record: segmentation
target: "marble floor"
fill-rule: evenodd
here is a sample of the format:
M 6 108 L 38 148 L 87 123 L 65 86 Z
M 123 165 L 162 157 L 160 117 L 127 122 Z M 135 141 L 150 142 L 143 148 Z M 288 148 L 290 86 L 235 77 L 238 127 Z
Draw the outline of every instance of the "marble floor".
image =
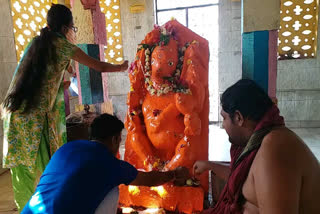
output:
M 230 157 L 229 152 L 230 144 L 228 140 L 228 137 L 225 131 L 217 126 L 212 125 L 209 129 L 209 159 L 217 161 L 229 161 Z M 13 199 L 13 194 L 11 182 L 10 175 L 9 171 L 6 171 L 0 175 L 0 214 L 18 214 Z M 294 132 L 303 139 L 318 159 L 320 162 L 320 128 L 311 128 L 305 129 L 301 128 L 299 129 L 293 129 Z M 121 148 L 124 149 L 124 147 Z
M 18 212 L 15 205 L 14 200 L 12 187 L 10 174 L 9 170 L 7 170 L 0 175 L 0 214 L 18 214 Z

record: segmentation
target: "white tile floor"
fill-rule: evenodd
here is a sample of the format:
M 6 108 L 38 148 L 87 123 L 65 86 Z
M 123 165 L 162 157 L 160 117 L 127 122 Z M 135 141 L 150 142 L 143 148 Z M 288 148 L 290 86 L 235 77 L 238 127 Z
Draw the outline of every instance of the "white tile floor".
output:
M 209 130 L 209 160 L 218 161 L 230 161 L 230 155 L 229 151 L 230 147 L 230 144 L 228 140 L 228 137 L 224 129 L 222 129 L 218 126 L 210 125 Z M 303 139 L 306 144 L 307 144 L 314 154 L 318 159 L 320 162 L 320 128 L 301 128 L 297 129 L 292 129 L 299 137 Z

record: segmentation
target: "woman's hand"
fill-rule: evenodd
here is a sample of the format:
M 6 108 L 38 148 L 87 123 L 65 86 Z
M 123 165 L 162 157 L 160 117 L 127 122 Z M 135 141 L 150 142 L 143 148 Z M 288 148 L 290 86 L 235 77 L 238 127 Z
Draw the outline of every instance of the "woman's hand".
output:
M 128 60 L 125 60 L 120 66 L 120 71 L 126 71 L 128 68 Z
M 70 86 L 71 82 L 69 81 L 65 81 L 63 82 L 64 88 L 64 90 L 68 90 L 68 89 Z
M 76 45 L 77 42 L 76 33 L 71 29 L 70 28 L 66 34 L 66 37 L 69 42 L 75 45 Z

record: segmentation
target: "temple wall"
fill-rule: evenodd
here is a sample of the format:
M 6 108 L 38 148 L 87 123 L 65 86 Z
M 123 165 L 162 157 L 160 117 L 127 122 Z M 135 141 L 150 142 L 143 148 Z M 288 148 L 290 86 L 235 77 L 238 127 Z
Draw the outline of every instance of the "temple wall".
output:
M 74 26 L 78 27 L 77 38 L 77 43 L 80 44 L 94 44 L 94 35 L 93 30 L 92 15 L 90 10 L 84 10 L 84 9 L 80 1 L 81 0 L 74 0 L 74 5 L 72 9 L 72 11 L 74 19 Z
M 148 0 L 144 2 L 146 3 L 144 12 L 135 14 L 130 13 L 130 0 L 121 0 L 120 4 L 121 12 L 122 37 L 123 45 L 123 49 L 124 59 L 129 61 L 130 64 L 134 59 L 136 51 L 137 44 L 139 44 L 146 34 L 153 29 L 154 23 L 154 16 L 153 1 Z M 127 94 L 130 89 L 130 84 L 127 72 L 123 73 L 108 73 L 108 89 L 109 97 L 112 101 L 114 109 L 115 114 L 122 120 L 124 119 L 126 112 L 127 108 L 126 104 Z
M 278 61 L 277 90 L 277 96 L 280 110 L 286 121 L 287 126 L 298 128 L 307 128 L 320 127 L 320 55 L 320 28 L 319 26 L 320 22 L 318 22 L 318 44 L 316 57 L 312 59 L 298 59 L 282 60 Z
M 218 55 L 218 66 L 219 88 L 219 94 L 223 93 L 229 86 L 233 84 L 240 79 L 242 74 L 241 63 L 241 2 L 233 2 L 230 0 L 221 0 L 219 3 L 219 40 L 218 44 L 219 48 Z
M 10 9 L 10 0 L 0 0 L 0 24 L 1 28 L 0 33 L 0 70 L 1 74 L 0 83 L 0 103 L 3 101 L 12 78 L 12 76 L 16 67 L 17 63 L 15 47 L 13 28 L 13 26 Z M 2 162 L 3 152 L 2 154 L 3 146 L 3 124 L 1 119 L 0 124 L 0 175 L 2 171 Z

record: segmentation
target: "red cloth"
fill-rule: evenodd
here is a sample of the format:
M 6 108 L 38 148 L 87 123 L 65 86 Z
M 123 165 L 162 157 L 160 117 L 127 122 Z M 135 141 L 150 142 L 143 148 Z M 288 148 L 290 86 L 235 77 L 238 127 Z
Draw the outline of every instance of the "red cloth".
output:
M 258 148 L 252 151 L 237 164 L 236 165 L 236 161 L 242 152 L 245 147 L 238 146 L 232 145 L 230 150 L 231 158 L 231 162 L 230 166 L 231 168 L 231 172 L 227 183 L 223 190 L 218 202 L 214 208 L 206 210 L 201 213 L 206 214 L 238 214 L 243 213 L 242 206 L 239 202 L 239 198 L 242 194 L 242 189 L 243 185 L 246 180 L 253 161 L 258 151 Z M 284 125 L 284 121 L 283 117 L 279 115 L 279 110 L 276 105 L 273 105 L 271 109 L 267 112 L 257 125 L 255 131 L 260 130 L 264 128 Z

